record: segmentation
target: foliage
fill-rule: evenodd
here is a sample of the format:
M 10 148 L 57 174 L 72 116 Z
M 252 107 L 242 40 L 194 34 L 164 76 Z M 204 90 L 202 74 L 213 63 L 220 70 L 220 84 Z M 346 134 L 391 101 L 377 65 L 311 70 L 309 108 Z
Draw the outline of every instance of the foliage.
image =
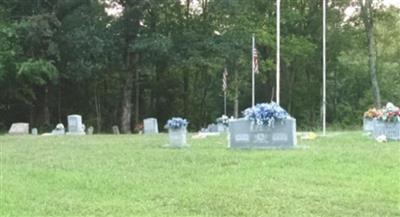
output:
M 256 102 L 273 101 L 276 92 L 275 75 L 276 62 L 275 1 L 253 0 L 203 0 L 195 7 L 196 1 L 156 0 L 143 1 L 135 0 L 103 0 L 99 1 L 79 0 L 8 0 L 0 3 L 0 114 L 0 129 L 8 128 L 12 122 L 20 121 L 29 122 L 35 127 L 49 124 L 54 127 L 59 122 L 66 124 L 66 116 L 74 112 L 83 115 L 87 126 L 96 125 L 96 131 L 111 132 L 111 125 L 121 125 L 124 120 L 121 114 L 128 114 L 127 119 L 132 120 L 132 127 L 140 123 L 143 118 L 153 116 L 165 123 L 169 117 L 183 116 L 191 121 L 190 129 L 198 129 L 207 125 L 223 114 L 222 74 L 226 66 L 228 73 L 227 104 L 228 117 L 248 107 L 251 103 L 251 35 L 255 34 L 259 60 L 260 73 L 256 77 Z M 322 75 L 321 70 L 321 24 L 322 8 L 321 1 L 282 1 L 281 46 L 281 106 L 297 119 L 299 128 L 315 129 L 320 128 Z M 345 13 L 350 1 L 341 0 L 328 3 L 327 116 L 328 126 L 352 126 L 360 124 L 359 118 L 365 110 L 373 105 L 373 97 L 368 70 L 368 57 L 366 39 L 359 12 L 349 18 Z M 400 66 L 398 59 L 400 48 L 400 9 L 384 7 L 379 0 L 373 14 L 377 53 L 377 76 L 383 102 L 400 103 L 400 92 L 395 90 L 400 84 Z M 120 5 L 123 10 L 116 16 L 107 14 L 104 9 L 110 5 Z

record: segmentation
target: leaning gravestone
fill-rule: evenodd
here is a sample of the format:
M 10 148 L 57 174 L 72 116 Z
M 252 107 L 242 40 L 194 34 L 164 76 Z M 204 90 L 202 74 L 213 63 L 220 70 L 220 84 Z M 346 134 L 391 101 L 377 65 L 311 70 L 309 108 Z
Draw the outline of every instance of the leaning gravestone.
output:
M 82 122 L 82 116 L 78 115 L 69 115 L 68 118 L 68 131 L 67 135 L 85 135 L 85 128 Z
M 148 119 L 144 119 L 143 124 L 144 122 L 144 134 L 157 134 L 158 132 L 158 123 L 156 118 L 146 118 Z
M 241 119 L 231 120 L 229 124 L 228 146 L 231 148 L 259 148 L 263 149 L 274 148 L 293 148 L 296 144 L 296 120 L 292 118 L 276 122 L 273 126 L 260 126 L 253 123 L 249 120 L 243 118 Z
M 13 123 L 10 128 L 8 133 L 11 134 L 16 135 L 20 135 L 29 134 L 29 123 Z
M 114 135 L 119 135 L 120 134 L 118 126 L 114 125 L 113 127 L 112 125 L 112 130 Z
M 36 136 L 37 134 L 38 136 L 38 129 L 36 128 L 32 128 L 31 133 L 31 134 Z

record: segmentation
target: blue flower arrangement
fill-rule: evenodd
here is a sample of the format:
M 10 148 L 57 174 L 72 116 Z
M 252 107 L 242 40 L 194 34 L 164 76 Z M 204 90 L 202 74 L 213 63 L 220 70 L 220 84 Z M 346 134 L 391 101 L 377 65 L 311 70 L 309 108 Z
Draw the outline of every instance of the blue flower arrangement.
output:
M 260 126 L 262 125 L 267 126 L 273 126 L 274 122 L 287 119 L 289 115 L 286 111 L 277 104 L 273 102 L 271 103 L 266 103 L 258 104 L 243 111 L 245 118 Z
M 166 126 L 165 124 L 165 128 L 170 129 L 180 129 L 186 127 L 187 127 L 187 126 L 189 122 L 185 119 L 178 117 L 174 117 L 168 120 Z

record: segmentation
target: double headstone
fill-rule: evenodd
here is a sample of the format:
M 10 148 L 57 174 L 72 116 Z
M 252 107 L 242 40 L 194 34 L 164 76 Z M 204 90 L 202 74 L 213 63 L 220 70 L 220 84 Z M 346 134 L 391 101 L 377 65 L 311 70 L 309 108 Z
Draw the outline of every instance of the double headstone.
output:
M 13 123 L 10 128 L 8 133 L 10 134 L 17 135 L 25 135 L 23 134 L 28 135 L 29 133 L 29 123 Z
M 229 124 L 228 146 L 231 148 L 274 148 L 293 148 L 296 144 L 297 139 L 296 136 L 296 119 L 291 118 L 284 120 L 275 122 L 273 126 L 260 126 L 253 123 L 249 120 L 245 119 L 241 119 L 231 120 Z
M 82 122 L 82 116 L 78 115 L 69 115 L 68 118 L 68 131 L 67 135 L 85 135 L 85 127 Z
M 144 122 L 144 134 L 157 134 L 159 132 L 158 129 L 158 123 L 156 118 L 146 118 L 148 119 L 144 119 L 143 124 Z

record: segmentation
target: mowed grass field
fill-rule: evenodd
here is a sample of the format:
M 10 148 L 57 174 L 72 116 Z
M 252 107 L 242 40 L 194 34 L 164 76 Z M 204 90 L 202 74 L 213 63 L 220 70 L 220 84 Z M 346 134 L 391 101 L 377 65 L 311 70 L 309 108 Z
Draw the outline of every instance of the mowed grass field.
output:
M 120 136 L 106 135 L 76 137 L 70 136 L 57 137 L 11 136 L 0 136 L 1 156 L 1 176 L 0 217 L 51 216 L 183 216 L 335 216 L 339 217 L 348 216 L 400 216 L 400 142 L 377 143 L 358 132 L 330 134 L 326 137 L 310 141 L 298 141 L 302 147 L 294 150 L 228 150 L 226 136 L 212 137 L 205 139 L 189 139 L 192 148 L 184 149 L 174 149 L 162 148 L 167 142 L 167 134 L 153 136 L 135 135 Z

